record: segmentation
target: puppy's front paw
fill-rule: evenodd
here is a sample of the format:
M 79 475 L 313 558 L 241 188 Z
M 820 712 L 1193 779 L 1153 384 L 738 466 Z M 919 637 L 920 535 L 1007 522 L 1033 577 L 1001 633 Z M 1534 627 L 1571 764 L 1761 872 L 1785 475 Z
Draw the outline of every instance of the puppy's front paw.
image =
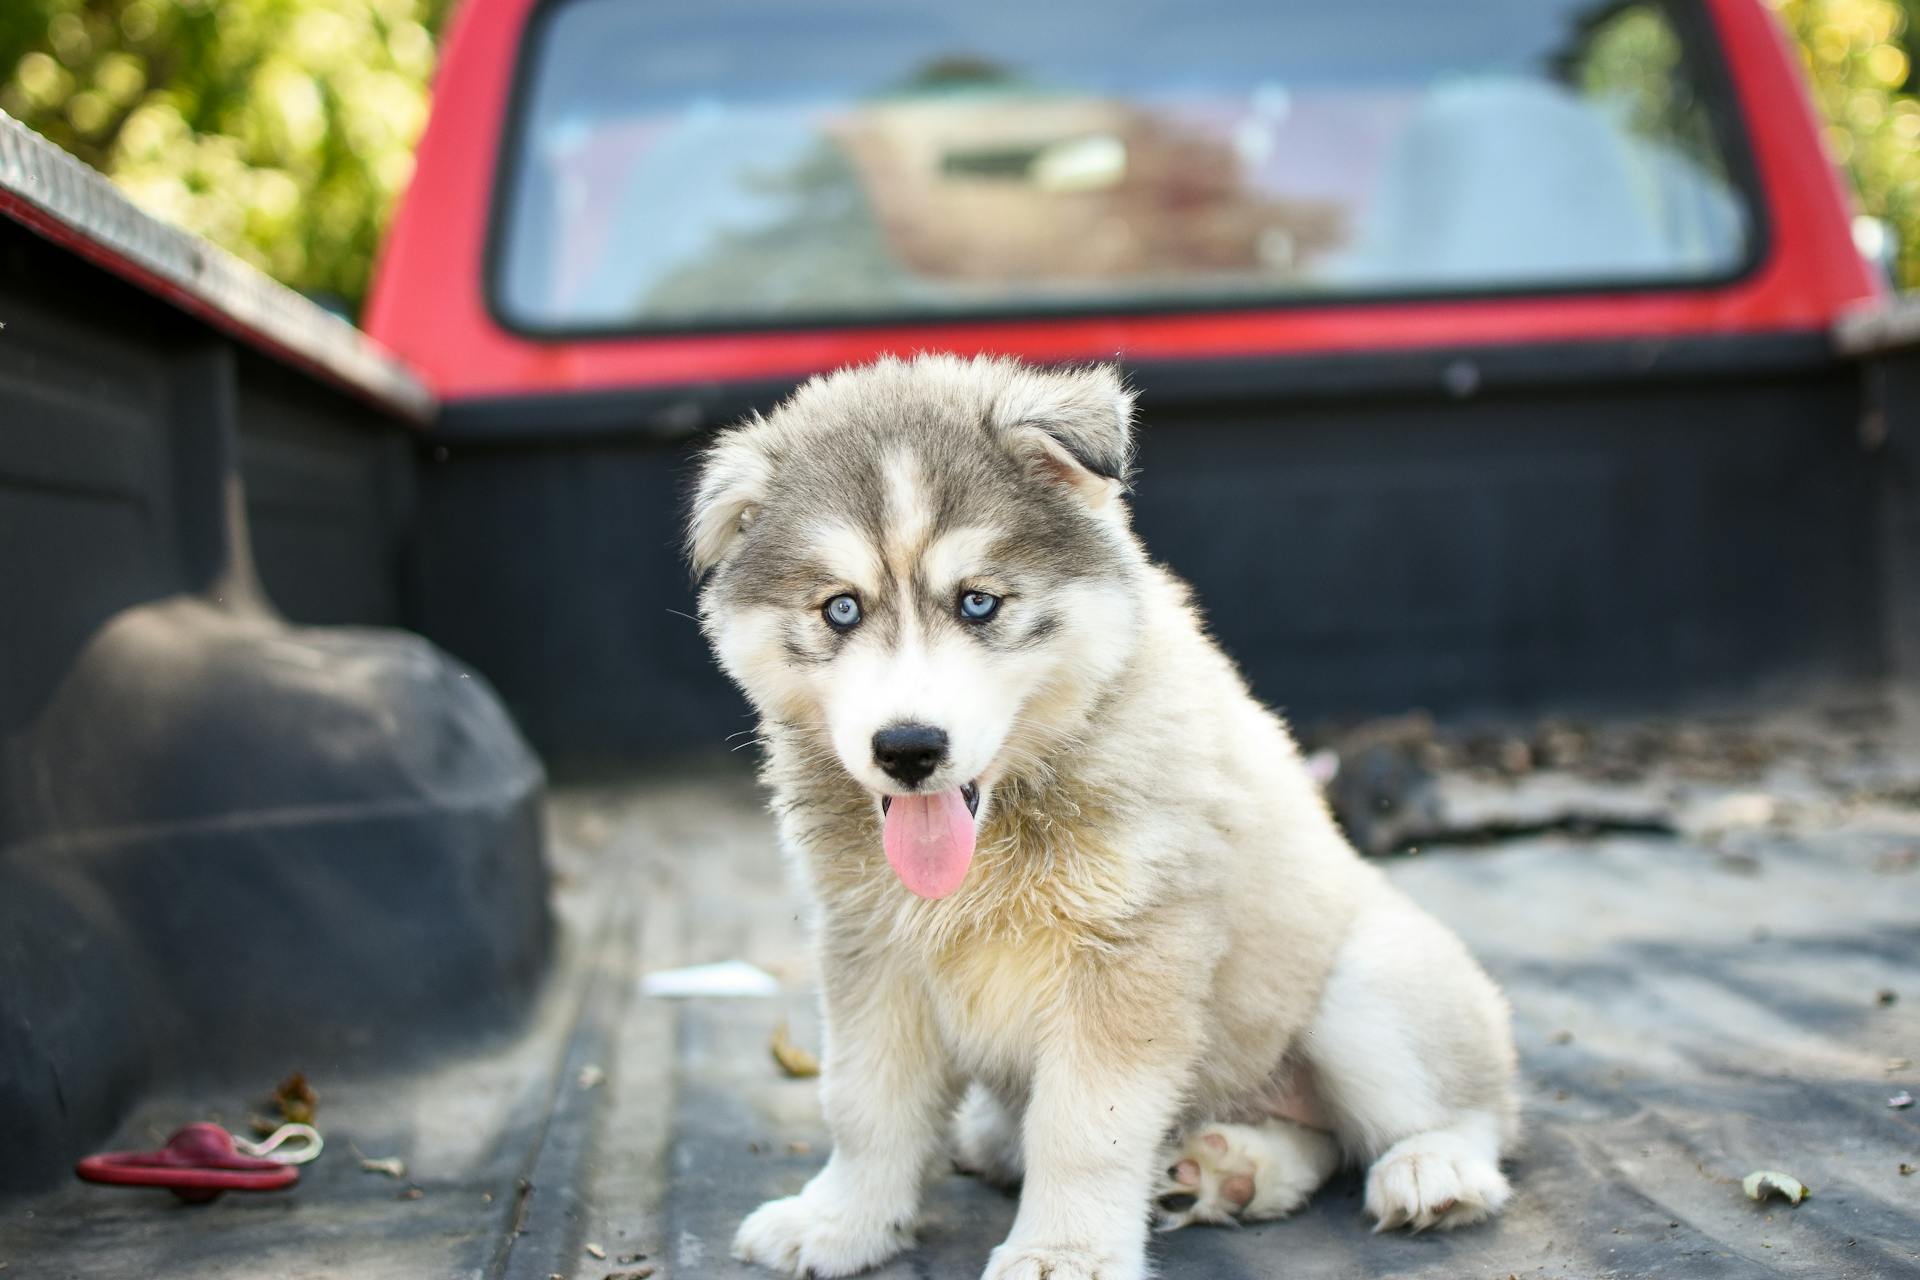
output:
M 879 1265 L 911 1244 L 911 1225 L 882 1223 L 847 1207 L 823 1203 L 824 1197 L 803 1194 L 765 1203 L 744 1220 L 733 1241 L 733 1256 L 790 1275 L 824 1280 L 852 1275 Z
M 1022 1246 L 1007 1242 L 994 1250 L 981 1280 L 1142 1280 L 1146 1273 L 1144 1263 L 1138 1259 L 1129 1263 L 1100 1252 L 1071 1246 L 1045 1247 Z

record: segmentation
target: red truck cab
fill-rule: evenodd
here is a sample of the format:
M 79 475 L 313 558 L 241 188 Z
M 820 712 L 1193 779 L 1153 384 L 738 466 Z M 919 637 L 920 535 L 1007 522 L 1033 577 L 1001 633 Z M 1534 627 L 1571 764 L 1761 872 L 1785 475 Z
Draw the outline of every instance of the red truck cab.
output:
M 894 350 L 1006 351 L 1039 360 L 1256 358 L 1462 345 L 1819 331 L 1879 288 L 1851 241 L 1846 195 L 1822 147 L 1793 50 L 1759 0 L 1454 7 L 1371 0 L 1328 14 L 1316 6 L 1099 7 L 1085 12 L 846 6 L 785 18 L 777 7 L 623 6 L 592 0 L 468 0 L 452 27 L 416 174 L 382 258 L 365 323 L 450 402 L 736 380 L 790 379 Z M 811 162 L 819 189 L 768 190 Z

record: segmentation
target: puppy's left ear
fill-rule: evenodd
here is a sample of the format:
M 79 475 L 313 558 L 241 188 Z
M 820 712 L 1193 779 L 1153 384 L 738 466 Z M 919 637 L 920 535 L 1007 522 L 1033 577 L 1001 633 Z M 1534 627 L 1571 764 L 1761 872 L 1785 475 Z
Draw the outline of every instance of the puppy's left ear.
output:
M 995 405 L 994 418 L 1017 450 L 1029 457 L 1046 478 L 1071 486 L 1094 507 L 1101 507 L 1128 491 L 1132 454 L 1134 392 L 1126 387 L 1117 369 L 1108 364 L 1061 371 L 1026 370 L 1007 387 Z

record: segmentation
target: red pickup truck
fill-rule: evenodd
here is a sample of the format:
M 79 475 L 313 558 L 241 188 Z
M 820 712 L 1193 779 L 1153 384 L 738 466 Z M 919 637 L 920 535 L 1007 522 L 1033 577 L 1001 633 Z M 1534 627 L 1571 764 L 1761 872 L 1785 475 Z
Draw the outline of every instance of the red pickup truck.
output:
M 1451 711 L 1713 700 L 1765 682 L 1865 677 L 1882 668 L 1869 463 L 1855 436 L 1861 382 L 1831 338 L 1844 315 L 1884 302 L 1884 286 L 1853 245 L 1846 195 L 1822 147 L 1792 48 L 1757 0 L 1690 3 L 1283 6 L 992 8 L 657 6 L 472 0 L 451 31 L 416 176 L 382 256 L 365 321 L 439 396 L 433 530 L 414 547 L 424 628 L 490 672 L 540 746 L 598 757 L 684 748 L 737 710 L 692 633 L 658 637 L 656 603 L 681 598 L 671 547 L 679 456 L 697 436 L 816 372 L 892 350 L 1008 351 L 1041 361 L 1121 359 L 1140 390 L 1147 427 L 1137 517 L 1150 545 L 1196 583 L 1222 638 L 1265 694 L 1305 717 L 1419 705 Z M 653 548 L 607 573 L 609 546 Z
M 1134 517 L 1148 545 L 1190 581 L 1257 692 L 1304 725 L 1422 707 L 1449 724 L 1910 702 L 1920 672 L 1920 305 L 1893 296 L 1859 250 L 1791 49 L 1761 0 L 1539 0 L 1005 4 L 464 0 L 451 24 L 416 174 L 381 255 L 362 333 L 128 204 L 107 182 L 0 116 L 0 1265 L 13 1275 L 721 1276 L 731 1224 L 819 1162 L 807 1084 L 770 1077 L 767 1004 L 635 995 L 640 971 L 743 955 L 802 990 L 806 968 L 749 793 L 718 764 L 746 709 L 704 651 L 677 551 L 685 460 L 709 432 L 825 369 L 930 348 L 1124 365 L 1145 419 Z M 1879 1064 L 1911 1060 L 1919 963 L 1900 842 L 1813 849 L 1776 822 L 1775 844 L 1533 847 L 1400 866 L 1481 951 L 1515 999 L 1535 1141 L 1514 1212 L 1480 1236 L 1368 1243 L 1337 1194 L 1297 1224 L 1181 1237 L 1163 1252 L 1164 1275 L 1260 1275 L 1280 1255 L 1329 1274 L 1897 1274 L 1913 1269 L 1914 1211 L 1842 1157 L 1895 1169 Z M 240 1127 L 291 1067 L 319 1081 L 330 1151 L 270 1213 L 228 1199 L 190 1214 L 65 1183 L 74 1158 L 103 1146 L 152 1146 L 190 1119 Z M 901 1275 L 977 1272 L 1007 1204 L 969 1188 L 946 1189 Z M 1722 1183 L 1776 1158 L 1843 1162 L 1762 1253 Z M 1846 776 L 1895 804 L 1887 759 Z M 1761 869 L 1739 882 L 1698 878 L 1738 857 Z

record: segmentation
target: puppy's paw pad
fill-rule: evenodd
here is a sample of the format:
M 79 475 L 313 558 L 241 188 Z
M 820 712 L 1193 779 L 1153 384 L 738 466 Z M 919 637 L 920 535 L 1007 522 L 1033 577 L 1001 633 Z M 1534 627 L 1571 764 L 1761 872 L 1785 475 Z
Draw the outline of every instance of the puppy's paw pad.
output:
M 1428 1135 L 1406 1140 L 1386 1152 L 1368 1173 L 1365 1200 L 1365 1211 L 1376 1219 L 1375 1232 L 1407 1227 L 1416 1232 L 1431 1228 L 1450 1229 L 1483 1221 L 1502 1207 L 1512 1191 L 1495 1163 L 1479 1153 L 1464 1150 L 1448 1135 Z
M 1144 1264 L 1125 1264 L 1091 1251 L 1070 1247 L 1018 1247 L 1003 1245 L 993 1252 L 982 1280 L 1139 1280 L 1146 1275 Z
M 1227 1126 L 1211 1126 L 1191 1133 L 1174 1161 L 1168 1165 L 1156 1200 L 1162 1230 L 1170 1230 L 1194 1223 L 1231 1223 L 1252 1198 L 1255 1186 L 1253 1158 L 1245 1142 L 1235 1143 Z
M 1282 1217 L 1298 1208 L 1332 1171 L 1338 1160 L 1337 1148 L 1331 1136 L 1278 1119 L 1259 1126 L 1214 1125 L 1192 1132 L 1166 1171 L 1156 1199 L 1160 1230 L 1172 1230 L 1194 1223 L 1226 1223 Z
M 764 1203 L 743 1221 L 734 1238 L 732 1256 L 785 1274 L 822 1280 L 852 1275 L 878 1265 L 911 1244 L 911 1229 L 864 1221 L 856 1214 L 836 1211 L 835 1207 L 818 1203 L 804 1194 Z

